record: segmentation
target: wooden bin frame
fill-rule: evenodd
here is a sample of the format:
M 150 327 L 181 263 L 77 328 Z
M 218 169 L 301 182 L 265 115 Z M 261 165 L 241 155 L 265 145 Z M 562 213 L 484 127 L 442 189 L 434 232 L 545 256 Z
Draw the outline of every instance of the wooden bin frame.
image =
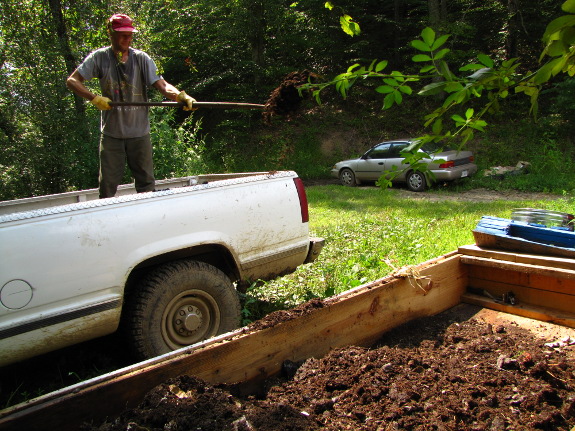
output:
M 363 285 L 323 301 L 323 306 L 292 320 L 288 320 L 268 328 L 252 332 L 245 328 L 209 340 L 51 393 L 0 411 L 0 430 L 77 430 L 84 421 L 99 423 L 139 404 L 148 391 L 170 378 L 190 373 L 211 384 L 249 382 L 279 374 L 284 360 L 299 361 L 312 357 L 321 357 L 333 349 L 350 345 L 370 346 L 389 330 L 410 320 L 440 313 L 464 301 L 484 307 L 568 326 L 575 327 L 574 303 L 575 299 L 575 259 L 523 255 L 483 249 L 475 246 L 464 246 L 455 251 L 368 284 Z M 501 295 L 512 290 L 518 303 L 512 305 L 497 299 Z M 480 296 L 469 291 L 488 293 Z

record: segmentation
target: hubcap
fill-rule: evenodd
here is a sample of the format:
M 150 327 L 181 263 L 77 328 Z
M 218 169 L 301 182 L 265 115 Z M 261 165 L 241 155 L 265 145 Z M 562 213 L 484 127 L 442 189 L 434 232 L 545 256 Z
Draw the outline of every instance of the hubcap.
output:
M 344 171 L 343 173 L 342 171 L 341 178 L 342 182 L 347 185 L 351 185 L 352 183 L 352 176 L 350 172 L 348 171 Z
M 412 188 L 417 189 L 421 187 L 422 183 L 422 179 L 420 175 L 415 174 L 411 176 L 409 181 L 412 187 Z
M 163 314 L 161 332 L 165 342 L 172 350 L 201 341 L 217 334 L 220 323 L 220 313 L 219 308 L 214 298 L 210 295 L 203 291 L 197 290 L 191 290 L 181 293 L 170 301 Z
M 175 319 L 173 323 L 177 333 L 182 334 L 186 332 L 191 332 L 195 331 L 200 328 L 202 321 L 202 314 L 200 310 L 196 307 L 190 305 L 188 306 L 183 306 L 175 313 L 174 318 Z

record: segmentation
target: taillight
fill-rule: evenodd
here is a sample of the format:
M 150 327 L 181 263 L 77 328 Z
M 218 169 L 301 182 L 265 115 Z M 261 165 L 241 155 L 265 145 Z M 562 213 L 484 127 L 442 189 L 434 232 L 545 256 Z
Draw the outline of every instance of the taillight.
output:
M 300 206 L 301 211 L 302 223 L 305 223 L 309 221 L 308 203 L 304 185 L 302 179 L 298 177 L 294 179 L 294 183 L 296 187 L 298 194 Z
M 455 162 L 453 161 L 450 161 L 443 163 L 438 166 L 442 169 L 451 168 L 455 166 Z
M 474 156 L 470 156 L 469 158 L 469 162 L 471 163 L 474 162 Z

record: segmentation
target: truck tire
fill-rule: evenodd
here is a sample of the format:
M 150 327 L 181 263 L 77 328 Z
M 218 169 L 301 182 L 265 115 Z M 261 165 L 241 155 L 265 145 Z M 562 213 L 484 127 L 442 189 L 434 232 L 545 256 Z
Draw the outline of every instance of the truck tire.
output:
M 136 358 L 141 360 L 157 356 L 235 329 L 239 326 L 241 315 L 239 296 L 230 279 L 221 271 L 212 265 L 192 260 L 182 260 L 162 265 L 150 272 L 134 290 L 128 299 L 126 324 L 125 330 L 130 338 Z

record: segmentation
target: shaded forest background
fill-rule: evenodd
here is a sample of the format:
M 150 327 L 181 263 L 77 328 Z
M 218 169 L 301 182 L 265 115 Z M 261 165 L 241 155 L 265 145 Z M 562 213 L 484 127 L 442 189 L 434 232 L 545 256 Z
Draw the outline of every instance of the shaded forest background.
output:
M 133 1 L 79 0 L 3 0 L 0 6 L 0 200 L 97 187 L 100 111 L 68 91 L 64 81 L 90 51 L 109 44 L 104 25 L 111 14 L 119 12 L 132 16 L 139 31 L 132 46 L 150 53 L 167 81 L 201 101 L 225 101 L 263 103 L 289 72 L 308 70 L 328 79 L 346 70 L 353 63 L 367 64 L 376 59 L 387 59 L 392 70 L 417 71 L 411 59 L 415 52 L 409 44 L 427 25 L 444 34 L 449 34 L 450 64 L 463 66 L 482 52 L 499 61 L 519 57 L 523 74 L 538 68 L 545 25 L 562 14 L 560 2 L 553 0 L 353 0 L 338 0 L 330 10 L 323 1 L 241 0 L 145 0 Z M 294 169 L 304 178 L 326 178 L 334 161 L 358 154 L 379 140 L 415 136 L 422 132 L 422 115 L 436 103 L 433 98 L 412 98 L 390 110 L 382 110 L 382 99 L 369 82 L 355 88 L 346 100 L 333 93 L 323 93 L 321 105 L 307 98 L 297 113 L 288 117 L 277 116 L 267 125 L 258 111 L 200 109 L 191 114 L 172 108 L 150 108 L 157 179 L 202 173 Z M 566 174 L 573 170 L 572 141 L 575 86 L 569 75 L 549 83 L 541 94 L 538 123 L 529 116 L 529 99 L 512 96 L 490 120 L 490 130 L 470 143 L 482 167 L 510 164 L 529 158 L 542 171 L 552 168 Z M 361 33 L 352 37 L 341 30 L 340 18 L 345 12 L 361 27 Z M 554 187 L 541 181 L 543 191 Z M 151 93 L 153 100 L 160 100 L 159 93 Z M 555 177 L 548 181 L 571 181 Z

